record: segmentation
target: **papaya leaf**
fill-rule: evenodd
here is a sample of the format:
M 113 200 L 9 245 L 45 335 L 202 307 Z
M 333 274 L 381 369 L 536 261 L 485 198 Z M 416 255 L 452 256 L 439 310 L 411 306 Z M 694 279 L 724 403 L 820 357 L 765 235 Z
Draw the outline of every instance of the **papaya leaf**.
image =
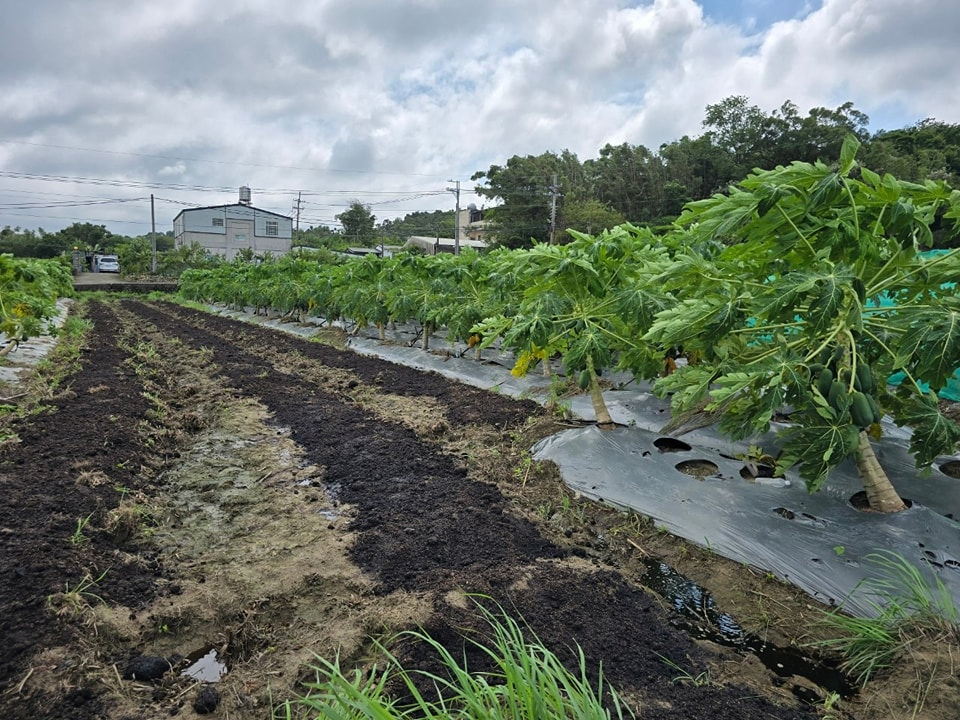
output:
M 860 167 L 861 175 L 864 181 L 870 186 L 874 188 L 878 187 L 881 182 L 881 176 L 877 173 L 865 167 Z
M 856 164 L 856 154 L 862 143 L 852 134 L 847 134 L 844 139 L 842 144 L 840 156 L 839 169 L 840 175 L 847 176 Z
M 800 461 L 799 475 L 805 482 L 809 492 L 817 492 L 831 470 L 843 460 L 854 455 L 857 449 L 859 440 L 859 429 L 847 422 L 825 420 L 820 414 L 807 412 L 797 422 L 778 434 L 783 450 L 777 466 L 778 470 L 785 470 Z
M 929 466 L 938 456 L 954 453 L 960 440 L 960 425 L 940 413 L 937 396 L 931 392 L 923 396 L 914 395 L 904 400 L 897 418 L 898 423 L 905 424 L 913 428 L 910 449 L 915 456 L 919 466 L 924 467 Z
M 677 305 L 658 314 L 650 329 L 644 336 L 644 340 L 661 344 L 667 347 L 686 344 L 692 347 L 708 347 L 717 341 L 731 330 L 742 325 L 746 319 L 743 309 L 750 297 L 731 292 L 728 296 L 710 296 L 689 298 Z
M 948 298 L 941 304 L 931 307 L 913 308 L 909 306 L 900 309 L 893 319 L 894 324 L 906 325 L 906 331 L 897 344 L 897 367 L 911 366 L 916 376 L 937 389 L 942 388 L 960 364 L 960 302 L 955 298 Z
M 654 386 L 654 393 L 661 398 L 671 396 L 671 406 L 675 413 L 691 410 L 699 406 L 708 395 L 713 380 L 717 371 L 713 368 L 703 365 L 687 365 L 679 368 L 673 373 L 657 380 Z
M 850 285 L 850 278 L 840 278 L 835 275 L 821 275 L 816 284 L 815 290 L 810 299 L 806 319 L 814 333 L 823 333 L 834 325 L 842 307 L 844 298 Z

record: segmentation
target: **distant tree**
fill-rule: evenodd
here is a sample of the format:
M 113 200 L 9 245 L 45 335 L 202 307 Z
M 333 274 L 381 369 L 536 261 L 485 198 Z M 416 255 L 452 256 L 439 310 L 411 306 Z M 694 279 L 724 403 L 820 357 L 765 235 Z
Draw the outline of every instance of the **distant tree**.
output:
M 565 150 L 559 154 L 547 152 L 537 156 L 512 156 L 504 166 L 493 165 L 488 170 L 476 172 L 470 179 L 483 182 L 476 186 L 476 192 L 483 197 L 500 200 L 500 204 L 488 210 L 485 217 L 491 224 L 499 244 L 509 247 L 526 247 L 535 242 L 547 242 L 550 237 L 551 207 L 556 193 L 558 206 L 564 203 L 576 203 L 590 198 L 589 187 L 583 166 L 575 154 Z M 553 185 L 553 177 L 557 177 L 557 186 Z
M 674 183 L 674 197 L 687 197 L 693 200 L 705 199 L 726 189 L 733 182 L 742 176 L 730 152 L 714 144 L 707 133 L 696 138 L 685 136 L 668 144 L 661 145 L 659 153 L 663 161 L 665 170 L 665 183 Z
M 960 124 L 948 124 L 931 119 L 927 119 L 909 127 L 891 131 L 882 131 L 873 136 L 870 145 L 879 147 L 875 153 L 868 149 L 868 154 L 880 156 L 885 154 L 888 162 L 912 164 L 915 175 L 904 176 L 911 180 L 942 179 L 955 186 L 960 184 Z
M 565 203 L 558 224 L 558 230 L 562 231 L 559 242 L 564 243 L 575 237 L 566 231 L 572 230 L 588 234 L 599 234 L 604 230 L 610 229 L 624 223 L 625 219 L 620 213 L 598 200 L 593 199 L 575 203 Z
M 300 230 L 295 230 L 293 237 L 293 245 L 298 246 L 314 248 L 341 249 L 347 245 L 347 243 L 342 232 L 323 225 Z
M 378 228 L 380 235 L 386 240 L 390 240 L 397 244 L 403 244 L 410 236 L 453 237 L 455 233 L 455 212 L 451 210 L 436 210 L 434 211 L 421 211 L 410 213 L 399 219 L 390 219 L 382 221 Z
M 117 245 L 125 239 L 121 236 L 114 235 L 103 225 L 96 225 L 89 223 L 75 223 L 55 234 L 65 247 L 73 248 L 77 246 L 80 250 L 103 251 L 115 250 Z
M 616 211 L 631 222 L 644 222 L 663 214 L 663 201 L 664 169 L 662 159 L 643 145 L 632 146 L 625 143 L 618 146 L 608 144 L 599 150 L 599 158 L 585 161 L 584 166 L 593 197 Z
M 376 218 L 372 213 L 370 207 L 362 204 L 359 200 L 355 200 L 350 203 L 349 209 L 337 215 L 335 219 L 343 225 L 343 234 L 348 242 L 354 242 L 360 244 L 370 244 L 378 237 L 375 228 Z
M 36 231 L 6 226 L 0 232 L 0 253 L 7 253 L 19 257 L 28 257 L 45 259 L 59 256 L 72 247 L 64 242 L 57 234 L 48 233 L 41 228 Z

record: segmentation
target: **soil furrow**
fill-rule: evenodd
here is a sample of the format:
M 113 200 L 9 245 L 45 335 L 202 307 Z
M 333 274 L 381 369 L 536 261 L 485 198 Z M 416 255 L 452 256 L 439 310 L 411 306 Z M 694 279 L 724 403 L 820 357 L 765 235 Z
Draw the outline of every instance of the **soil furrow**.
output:
M 656 600 L 617 569 L 605 527 L 590 525 L 611 511 L 570 506 L 549 521 L 536 508 L 563 491 L 549 470 L 519 464 L 531 432 L 546 432 L 549 423 L 539 406 L 469 388 L 433 375 L 171 304 L 123 300 L 88 305 L 95 327 L 70 390 L 16 427 L 23 443 L 3 446 L 0 477 L 10 502 L 2 509 L 3 577 L 23 578 L 27 585 L 4 583 L 0 604 L 5 642 L 0 703 L 6 717 L 136 718 L 191 717 L 190 702 L 201 686 L 174 670 L 151 682 L 120 679 L 129 660 L 155 654 L 174 667 L 181 655 L 211 647 L 230 670 L 221 681 L 221 717 L 266 718 L 269 703 L 296 693 L 312 651 L 353 660 L 368 655 L 370 637 L 420 624 L 460 655 L 463 634 L 484 631 L 467 593 L 481 594 L 522 617 L 542 642 L 572 663 L 574 644 L 650 718 L 800 718 L 811 714 L 781 694 L 725 685 L 678 683 L 665 658 L 702 677 L 717 657 L 674 628 Z M 80 572 L 110 568 L 93 591 L 103 596 L 57 618 L 45 599 Z M 135 497 L 141 511 L 139 531 L 121 539 L 107 531 L 110 513 Z M 397 650 L 413 666 L 436 669 L 421 647 L 403 644 Z M 92 512 L 89 542 L 74 546 L 69 540 L 78 519 Z M 541 500 L 522 498 L 536 489 Z
M 746 692 L 708 688 L 680 688 L 672 683 L 673 672 L 660 657 L 677 657 L 704 670 L 706 657 L 684 634 L 671 630 L 652 599 L 616 574 L 583 562 L 550 562 L 568 554 L 539 535 L 532 525 L 513 514 L 495 486 L 469 480 L 464 470 L 398 423 L 389 423 L 356 409 L 339 394 L 302 381 L 292 384 L 288 374 L 275 372 L 263 358 L 265 346 L 301 354 L 321 364 L 313 344 L 272 331 L 205 315 L 202 325 L 217 332 L 201 332 L 178 311 L 165 322 L 166 310 L 131 304 L 130 309 L 186 343 L 213 348 L 213 358 L 232 383 L 268 404 L 276 424 L 288 427 L 309 460 L 326 468 L 324 480 L 340 499 L 358 510 L 351 527 L 359 535 L 350 555 L 362 569 L 375 575 L 381 594 L 400 590 L 435 593 L 434 616 L 427 626 L 439 635 L 452 634 L 452 628 L 478 627 L 475 616 L 443 600 L 449 591 L 481 593 L 519 612 L 549 647 L 566 647 L 579 642 L 592 665 L 602 664 L 609 679 L 641 697 L 660 697 L 664 705 L 649 717 L 689 717 L 690 708 L 715 705 L 718 715 L 726 705 L 740 717 L 789 717 L 794 711 L 778 709 L 759 699 L 745 700 Z M 419 388 L 422 374 L 410 369 L 377 361 L 360 375 L 376 380 L 389 374 L 391 391 L 416 393 L 404 383 L 409 378 Z M 527 403 L 518 403 L 525 412 L 510 408 L 507 417 L 528 417 Z M 337 369 L 347 368 L 341 352 L 334 351 Z M 483 407 L 485 398 L 475 393 L 469 397 Z M 514 402 L 498 397 L 501 407 Z M 243 352 L 251 345 L 257 352 Z

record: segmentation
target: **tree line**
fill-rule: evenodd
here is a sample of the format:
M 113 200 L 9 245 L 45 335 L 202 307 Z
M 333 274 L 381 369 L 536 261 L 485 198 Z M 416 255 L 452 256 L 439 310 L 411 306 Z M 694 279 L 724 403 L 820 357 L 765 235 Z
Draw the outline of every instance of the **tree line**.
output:
M 502 165 L 493 165 L 472 175 L 479 195 L 498 204 L 486 212 L 500 243 L 509 247 L 529 246 L 531 242 L 568 241 L 567 229 L 590 233 L 625 222 L 653 227 L 671 224 L 688 202 L 702 200 L 722 192 L 756 169 L 770 169 L 796 162 L 828 162 L 838 157 L 845 137 L 852 134 L 863 144 L 859 156 L 865 166 L 913 182 L 929 179 L 944 180 L 955 186 L 960 178 L 960 126 L 929 119 L 899 130 L 867 132 L 868 116 L 847 102 L 834 109 L 815 107 L 803 115 L 789 99 L 769 114 L 742 96 L 731 96 L 706 108 L 702 134 L 695 137 L 684 136 L 654 151 L 642 145 L 606 144 L 596 157 L 582 161 L 569 150 L 511 157 Z
M 503 165 L 493 165 L 472 175 L 478 196 L 494 205 L 483 214 L 489 225 L 484 234 L 507 248 L 528 247 L 535 242 L 569 242 L 568 229 L 592 234 L 628 221 L 638 226 L 665 227 L 677 218 L 687 203 L 708 198 L 724 191 L 756 169 L 770 169 L 796 162 L 829 161 L 838 157 L 845 137 L 853 134 L 861 143 L 860 157 L 866 166 L 908 181 L 944 180 L 955 186 L 960 178 L 960 125 L 929 119 L 901 129 L 868 133 L 869 118 L 849 101 L 835 108 L 815 107 L 802 114 L 796 104 L 788 100 L 769 114 L 739 94 L 706 107 L 702 135 L 685 136 L 652 150 L 642 145 L 606 144 L 595 157 L 583 160 L 569 150 L 511 157 Z M 347 210 L 336 217 L 343 229 L 321 226 L 300 231 L 299 244 L 337 249 L 345 245 L 401 244 L 412 235 L 453 237 L 455 225 L 454 211 L 417 212 L 378 223 L 370 207 L 355 199 Z

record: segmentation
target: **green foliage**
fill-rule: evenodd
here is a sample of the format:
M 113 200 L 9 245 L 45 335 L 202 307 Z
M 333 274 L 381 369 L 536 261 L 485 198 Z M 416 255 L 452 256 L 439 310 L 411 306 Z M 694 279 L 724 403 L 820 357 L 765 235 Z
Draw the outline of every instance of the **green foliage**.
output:
M 121 269 L 126 274 L 145 274 L 151 271 L 153 254 L 151 242 L 146 238 L 141 237 L 131 239 L 125 242 L 120 243 L 116 250 Z
M 0 255 L 0 331 L 3 335 L 4 347 L 0 348 L 0 357 L 14 348 L 21 342 L 46 330 L 44 322 L 56 316 L 56 302 L 58 298 L 72 295 L 73 289 L 71 272 L 65 262 L 59 259 L 51 260 L 15 258 L 9 255 Z
M 437 210 L 428 212 L 424 211 L 409 213 L 401 219 L 385 220 L 379 224 L 379 231 L 383 237 L 392 239 L 396 244 L 401 245 L 411 236 L 443 237 L 453 238 L 455 233 L 456 221 L 454 210 Z
M 844 614 L 842 605 L 824 616 L 823 622 L 828 628 L 841 632 L 841 636 L 816 643 L 817 646 L 837 651 L 844 657 L 844 669 L 856 675 L 860 683 L 865 684 L 878 673 L 890 667 L 917 641 L 928 641 L 930 637 L 944 637 L 955 642 L 960 640 L 960 615 L 950 592 L 935 574 L 932 583 L 921 570 L 896 553 L 883 552 L 868 555 L 866 559 L 878 570 L 878 576 L 863 581 L 853 593 L 867 593 L 871 599 L 867 601 L 873 612 L 871 617 L 854 617 Z
M 526 628 L 499 608 L 494 612 L 478 603 L 478 607 L 489 628 L 490 644 L 471 638 L 464 639 L 466 650 L 450 649 L 422 631 L 411 631 L 400 634 L 398 640 L 423 644 L 437 656 L 443 670 L 440 674 L 402 667 L 399 660 L 378 642 L 378 648 L 386 659 L 383 667 L 374 666 L 366 672 L 361 670 L 343 671 L 339 656 L 330 662 L 319 657 L 316 667 L 317 680 L 307 684 L 308 692 L 304 698 L 286 703 L 273 717 L 301 717 L 330 718 L 341 720 L 419 718 L 453 719 L 482 718 L 557 720 L 571 718 L 604 720 L 634 715 L 614 689 L 605 685 L 601 669 L 595 686 L 590 682 L 583 650 L 575 646 L 576 671 L 572 672 Z M 494 668 L 487 672 L 472 671 L 467 664 L 468 654 L 479 654 Z M 387 693 L 398 681 L 412 700 L 402 703 Z
M 341 223 L 345 240 L 350 243 L 354 243 L 362 245 L 372 243 L 377 237 L 375 229 L 376 218 L 372 213 L 369 206 L 363 205 L 359 200 L 353 200 L 346 211 L 336 215 L 336 220 Z
M 294 247 L 324 248 L 330 250 L 344 250 L 350 243 L 343 233 L 325 226 L 318 226 L 305 229 L 294 230 L 293 243 Z
M 6 226 L 0 230 L 0 254 L 8 254 L 18 257 L 25 257 L 49 259 L 57 257 L 67 251 L 72 250 L 72 246 L 67 239 L 56 233 L 48 233 L 41 228 L 36 231 Z
M 185 245 L 158 253 L 157 264 L 157 274 L 166 277 L 178 277 L 185 271 L 189 269 L 200 269 L 216 267 L 222 262 L 221 258 L 208 252 L 198 242 L 194 242 L 189 245 Z
M 772 416 L 785 405 L 793 406 L 792 427 L 782 435 L 783 451 L 777 467 L 782 471 L 801 460 L 800 473 L 812 491 L 818 488 L 832 467 L 857 452 L 861 405 L 850 413 L 859 365 L 868 366 L 876 378 L 901 369 L 909 378 L 893 396 L 884 387 L 864 392 L 899 422 L 915 427 L 913 449 L 920 465 L 928 465 L 936 455 L 953 452 L 960 430 L 940 414 L 926 387 L 941 387 L 960 364 L 960 304 L 944 284 L 960 276 L 960 255 L 954 252 L 932 256 L 920 252 L 932 244 L 931 222 L 957 212 L 960 194 L 939 182 L 907 183 L 863 169 L 856 163 L 857 140 L 850 136 L 842 146 L 839 167 L 799 162 L 773 170 L 754 172 L 729 193 L 690 204 L 678 222 L 702 248 L 709 240 L 724 242 L 716 251 L 684 250 L 660 278 L 665 289 L 676 294 L 679 302 L 659 314 L 644 339 L 666 346 L 681 346 L 700 360 L 657 384 L 661 395 L 672 391 L 674 411 L 684 412 L 707 400 L 707 409 L 720 415 L 720 428 L 739 440 L 767 430 Z M 832 377 L 846 377 L 846 382 L 819 384 L 810 367 L 831 360 Z

